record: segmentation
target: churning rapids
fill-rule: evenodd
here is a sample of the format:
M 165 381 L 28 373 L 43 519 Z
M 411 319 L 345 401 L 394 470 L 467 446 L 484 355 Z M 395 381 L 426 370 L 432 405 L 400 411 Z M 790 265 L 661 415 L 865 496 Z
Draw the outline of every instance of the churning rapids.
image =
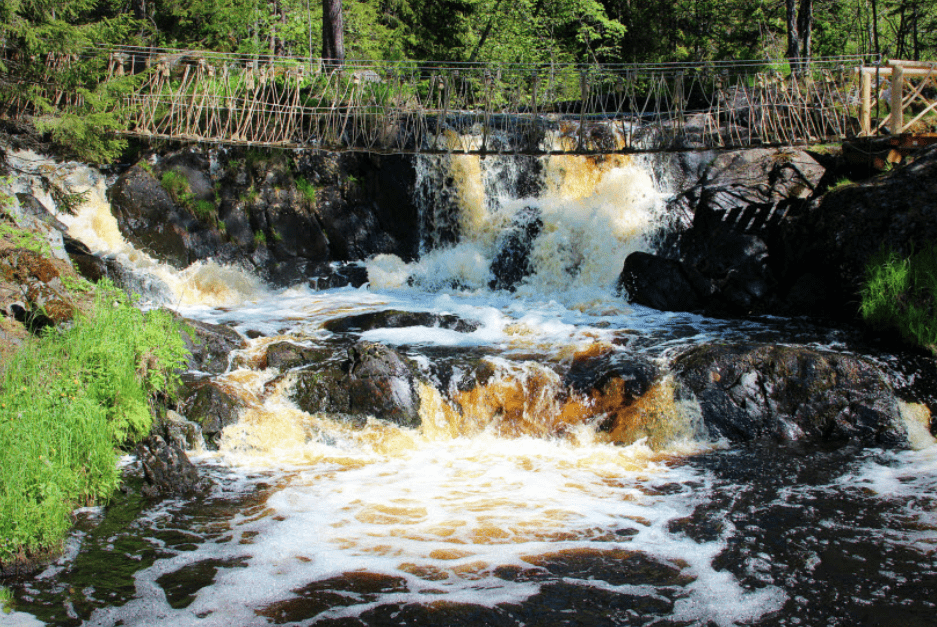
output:
M 454 157 L 419 161 L 417 187 L 424 200 L 424 254 L 413 264 L 385 255 L 368 262 L 368 286 L 317 291 L 305 286 L 274 292 L 244 273 L 205 262 L 176 273 L 123 242 L 103 195 L 104 181 L 88 180 L 92 195 L 75 217 L 66 216 L 71 234 L 162 285 L 160 301 L 190 318 L 232 326 L 251 340 L 219 381 L 246 404 L 238 422 L 224 430 L 218 451 L 193 451 L 192 458 L 214 485 L 205 497 L 147 502 L 131 494 L 107 509 L 82 512 L 64 557 L 17 591 L 17 613 L 4 620 L 61 625 L 232 626 L 279 624 L 372 625 L 934 625 L 937 596 L 937 446 L 922 432 L 911 451 L 782 449 L 766 445 L 735 447 L 710 440 L 699 424 L 699 408 L 676 398 L 666 379 L 648 396 L 637 433 L 611 434 L 597 429 L 599 419 L 559 393 L 561 374 L 575 356 L 599 350 L 636 354 L 665 364 L 677 348 L 718 338 L 836 345 L 841 339 L 781 320 L 728 322 L 629 306 L 614 290 L 626 254 L 644 247 L 665 222 L 662 166 L 616 157 L 597 162 L 581 157 L 556 157 L 540 161 L 535 197 L 521 197 L 518 166 L 507 159 Z M 337 335 L 324 327 L 331 320 L 386 309 L 449 314 L 474 324 L 462 329 L 420 326 L 376 328 L 348 335 L 394 347 L 431 375 L 435 361 L 486 363 L 493 376 L 482 392 L 463 395 L 458 411 L 432 383 L 419 385 L 421 428 L 403 428 L 373 419 L 358 425 L 299 410 L 286 393 L 292 375 L 258 365 L 266 347 L 282 340 L 312 347 Z M 526 211 L 540 217 L 540 231 L 529 247 L 529 273 L 513 292 L 489 288 L 493 260 Z M 444 184 L 457 201 L 444 212 L 434 200 Z

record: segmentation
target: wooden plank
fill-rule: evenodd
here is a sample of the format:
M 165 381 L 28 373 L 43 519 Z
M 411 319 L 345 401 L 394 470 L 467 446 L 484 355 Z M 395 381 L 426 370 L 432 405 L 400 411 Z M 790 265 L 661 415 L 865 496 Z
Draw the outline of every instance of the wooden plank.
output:
M 903 129 L 903 95 L 904 71 L 902 67 L 897 66 L 892 73 L 891 86 L 891 108 L 889 120 L 890 120 L 889 128 L 892 135 L 897 135 L 901 133 Z
M 863 72 L 860 77 L 861 85 L 860 89 L 861 93 L 860 98 L 861 102 L 860 123 L 860 134 L 866 136 L 871 135 L 871 87 L 872 77 L 871 73 Z

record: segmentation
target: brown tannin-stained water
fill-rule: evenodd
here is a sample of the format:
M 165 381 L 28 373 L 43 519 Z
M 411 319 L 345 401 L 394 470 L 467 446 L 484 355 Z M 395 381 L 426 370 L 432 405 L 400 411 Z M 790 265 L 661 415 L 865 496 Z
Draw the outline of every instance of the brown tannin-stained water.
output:
M 177 274 L 125 246 L 108 225 L 107 208 L 91 199 L 70 226 L 88 242 L 158 277 L 169 292 L 162 298 L 190 318 L 229 325 L 255 338 L 218 380 L 246 404 L 236 423 L 225 429 L 217 451 L 192 452 L 192 458 L 214 485 L 203 498 L 155 501 L 121 495 L 110 508 L 82 513 L 63 559 L 16 589 L 16 624 L 189 626 L 294 625 L 810 625 L 934 625 L 937 591 L 937 444 L 920 428 L 911 452 L 764 446 L 731 447 L 706 436 L 695 404 L 682 399 L 665 375 L 610 429 L 598 428 L 613 409 L 570 393 L 563 380 L 576 356 L 615 353 L 666 365 L 673 350 L 706 340 L 752 338 L 836 345 L 838 338 L 782 321 L 726 322 L 629 306 L 613 289 L 622 261 L 660 222 L 663 195 L 645 165 L 618 158 L 599 163 L 575 156 L 545 160 L 542 189 L 536 198 L 516 198 L 504 184 L 515 176 L 508 161 L 455 156 L 451 163 L 422 162 L 421 185 L 432 184 L 431 168 L 445 167 L 457 189 L 458 244 L 438 247 L 425 232 L 426 252 L 411 265 L 385 255 L 369 262 L 369 287 L 315 291 L 303 286 L 275 293 L 235 270 L 204 263 Z M 260 367 L 266 347 L 282 340 L 312 348 L 343 340 L 370 340 L 395 348 L 419 368 L 419 428 L 303 411 L 290 399 L 297 372 Z M 529 247 L 529 270 L 513 292 L 489 288 L 491 262 L 503 245 L 502 233 L 532 206 L 543 226 Z M 328 323 L 355 315 L 389 309 L 451 315 L 473 324 L 458 330 L 440 325 L 327 331 Z M 486 373 L 476 386 L 460 386 L 454 382 L 472 368 Z

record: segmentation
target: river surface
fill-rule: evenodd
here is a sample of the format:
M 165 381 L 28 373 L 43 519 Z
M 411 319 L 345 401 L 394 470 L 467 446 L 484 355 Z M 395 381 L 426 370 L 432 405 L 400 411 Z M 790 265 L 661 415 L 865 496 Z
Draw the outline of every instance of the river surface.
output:
M 103 198 L 104 181 L 85 176 L 83 185 L 96 191 L 69 224 L 72 234 L 154 280 L 154 301 L 195 319 L 231 325 L 251 340 L 217 380 L 246 403 L 237 423 L 226 429 L 217 450 L 193 450 L 190 455 L 212 486 L 203 497 L 146 501 L 131 489 L 105 509 L 82 510 L 64 556 L 38 576 L 13 585 L 17 611 L 0 624 L 221 626 L 258 625 L 832 625 L 932 626 L 937 619 L 937 446 L 908 409 L 913 448 L 907 451 L 767 445 L 733 446 L 711 439 L 699 423 L 699 408 L 675 396 L 666 376 L 652 389 L 639 434 L 608 435 L 586 409 L 570 412 L 561 378 L 575 356 L 603 350 L 667 363 L 683 347 L 714 340 L 756 340 L 844 348 L 848 337 L 801 322 L 775 319 L 730 322 L 629 306 L 613 289 L 623 259 L 665 223 L 666 182 L 651 163 L 556 156 L 541 163 L 541 186 L 535 197 L 517 197 L 517 168 L 508 161 L 457 156 L 450 161 L 421 161 L 417 186 L 431 202 L 443 169 L 456 205 L 445 210 L 428 203 L 423 256 L 411 265 L 388 255 L 369 260 L 367 287 L 317 291 L 305 285 L 275 292 L 239 270 L 204 262 L 176 273 L 123 242 Z M 293 373 L 260 366 L 266 346 L 284 340 L 312 347 L 344 338 L 381 342 L 409 357 L 427 375 L 419 390 L 422 427 L 410 430 L 371 418 L 361 425 L 301 410 L 288 399 Z M 531 274 L 513 291 L 489 289 L 490 267 L 513 220 L 533 206 L 544 225 L 530 252 Z M 474 330 L 413 326 L 340 333 L 324 329 L 334 319 L 386 309 L 450 314 L 473 323 Z M 485 362 L 493 375 L 483 392 L 452 404 L 444 382 L 432 379 L 442 361 L 456 366 Z M 457 241 L 443 243 L 439 223 L 457 221 Z

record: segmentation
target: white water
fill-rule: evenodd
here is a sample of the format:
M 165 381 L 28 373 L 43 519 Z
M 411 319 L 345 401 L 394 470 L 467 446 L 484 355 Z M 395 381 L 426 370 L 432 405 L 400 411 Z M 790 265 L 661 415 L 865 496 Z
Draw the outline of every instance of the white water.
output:
M 220 450 L 195 457 L 204 470 L 221 477 L 213 495 L 252 490 L 258 476 L 275 485 L 261 509 L 219 521 L 226 531 L 135 573 L 137 597 L 124 606 L 95 610 L 90 625 L 268 625 L 264 612 L 302 596 L 299 591 L 315 582 L 354 579 L 364 573 L 392 577 L 400 583 L 385 591 L 363 594 L 339 590 L 345 601 L 303 616 L 303 620 L 355 616 L 385 605 L 463 603 L 487 607 L 524 602 L 545 591 L 550 560 L 626 561 L 634 554 L 646 556 L 684 583 L 660 585 L 614 583 L 603 579 L 601 570 L 559 577 L 565 584 L 672 603 L 667 620 L 691 624 L 744 625 L 782 607 L 789 595 L 776 583 L 751 591 L 713 562 L 737 531 L 730 522 L 712 540 L 694 540 L 670 528 L 711 497 L 712 477 L 683 463 L 686 457 L 716 446 L 698 435 L 693 407 L 676 401 L 665 386 L 659 392 L 658 414 L 666 415 L 667 428 L 636 441 L 612 442 L 589 421 L 574 422 L 580 408 L 554 400 L 558 378 L 551 368 L 597 346 L 610 351 L 648 337 L 653 356 L 691 340 L 726 336 L 725 325 L 687 314 L 665 314 L 629 305 L 612 290 L 625 255 L 647 245 L 643 238 L 658 222 L 663 194 L 642 166 L 619 158 L 597 164 L 580 157 L 551 158 L 544 166 L 544 192 L 537 198 L 514 198 L 500 183 L 508 164 L 454 156 L 449 172 L 456 182 L 460 240 L 455 246 L 433 249 L 411 265 L 386 255 L 368 262 L 370 286 L 317 292 L 302 286 L 272 294 L 247 274 L 206 261 L 179 273 L 134 250 L 120 237 L 98 180 L 88 187 L 92 196 L 69 225 L 71 233 L 94 249 L 159 278 L 170 290 L 169 302 L 187 316 L 261 334 L 235 363 L 250 365 L 268 343 L 285 340 L 311 344 L 330 335 L 321 326 L 335 317 L 388 308 L 456 314 L 481 326 L 467 333 L 434 328 L 375 329 L 362 338 L 400 347 L 487 348 L 497 373 L 485 396 L 465 402 L 460 414 L 432 386 L 421 387 L 423 428 L 412 431 L 372 420 L 362 429 L 297 409 L 285 396 L 290 379 L 273 370 L 234 369 L 219 379 L 248 404 L 238 423 L 226 429 Z M 540 209 L 545 228 L 533 247 L 534 272 L 513 292 L 491 292 L 487 287 L 500 231 L 526 205 Z M 183 567 L 208 559 L 241 560 L 248 566 L 223 568 L 186 609 L 171 608 L 158 579 Z M 877 464 L 854 478 L 886 493 L 902 481 Z M 923 475 L 937 476 L 934 448 L 923 441 L 918 459 Z M 154 528 L 173 528 L 168 505 L 151 513 Z M 505 415 L 515 405 L 520 418 L 512 425 L 490 407 L 494 402 Z M 574 417 L 561 438 L 549 422 Z

